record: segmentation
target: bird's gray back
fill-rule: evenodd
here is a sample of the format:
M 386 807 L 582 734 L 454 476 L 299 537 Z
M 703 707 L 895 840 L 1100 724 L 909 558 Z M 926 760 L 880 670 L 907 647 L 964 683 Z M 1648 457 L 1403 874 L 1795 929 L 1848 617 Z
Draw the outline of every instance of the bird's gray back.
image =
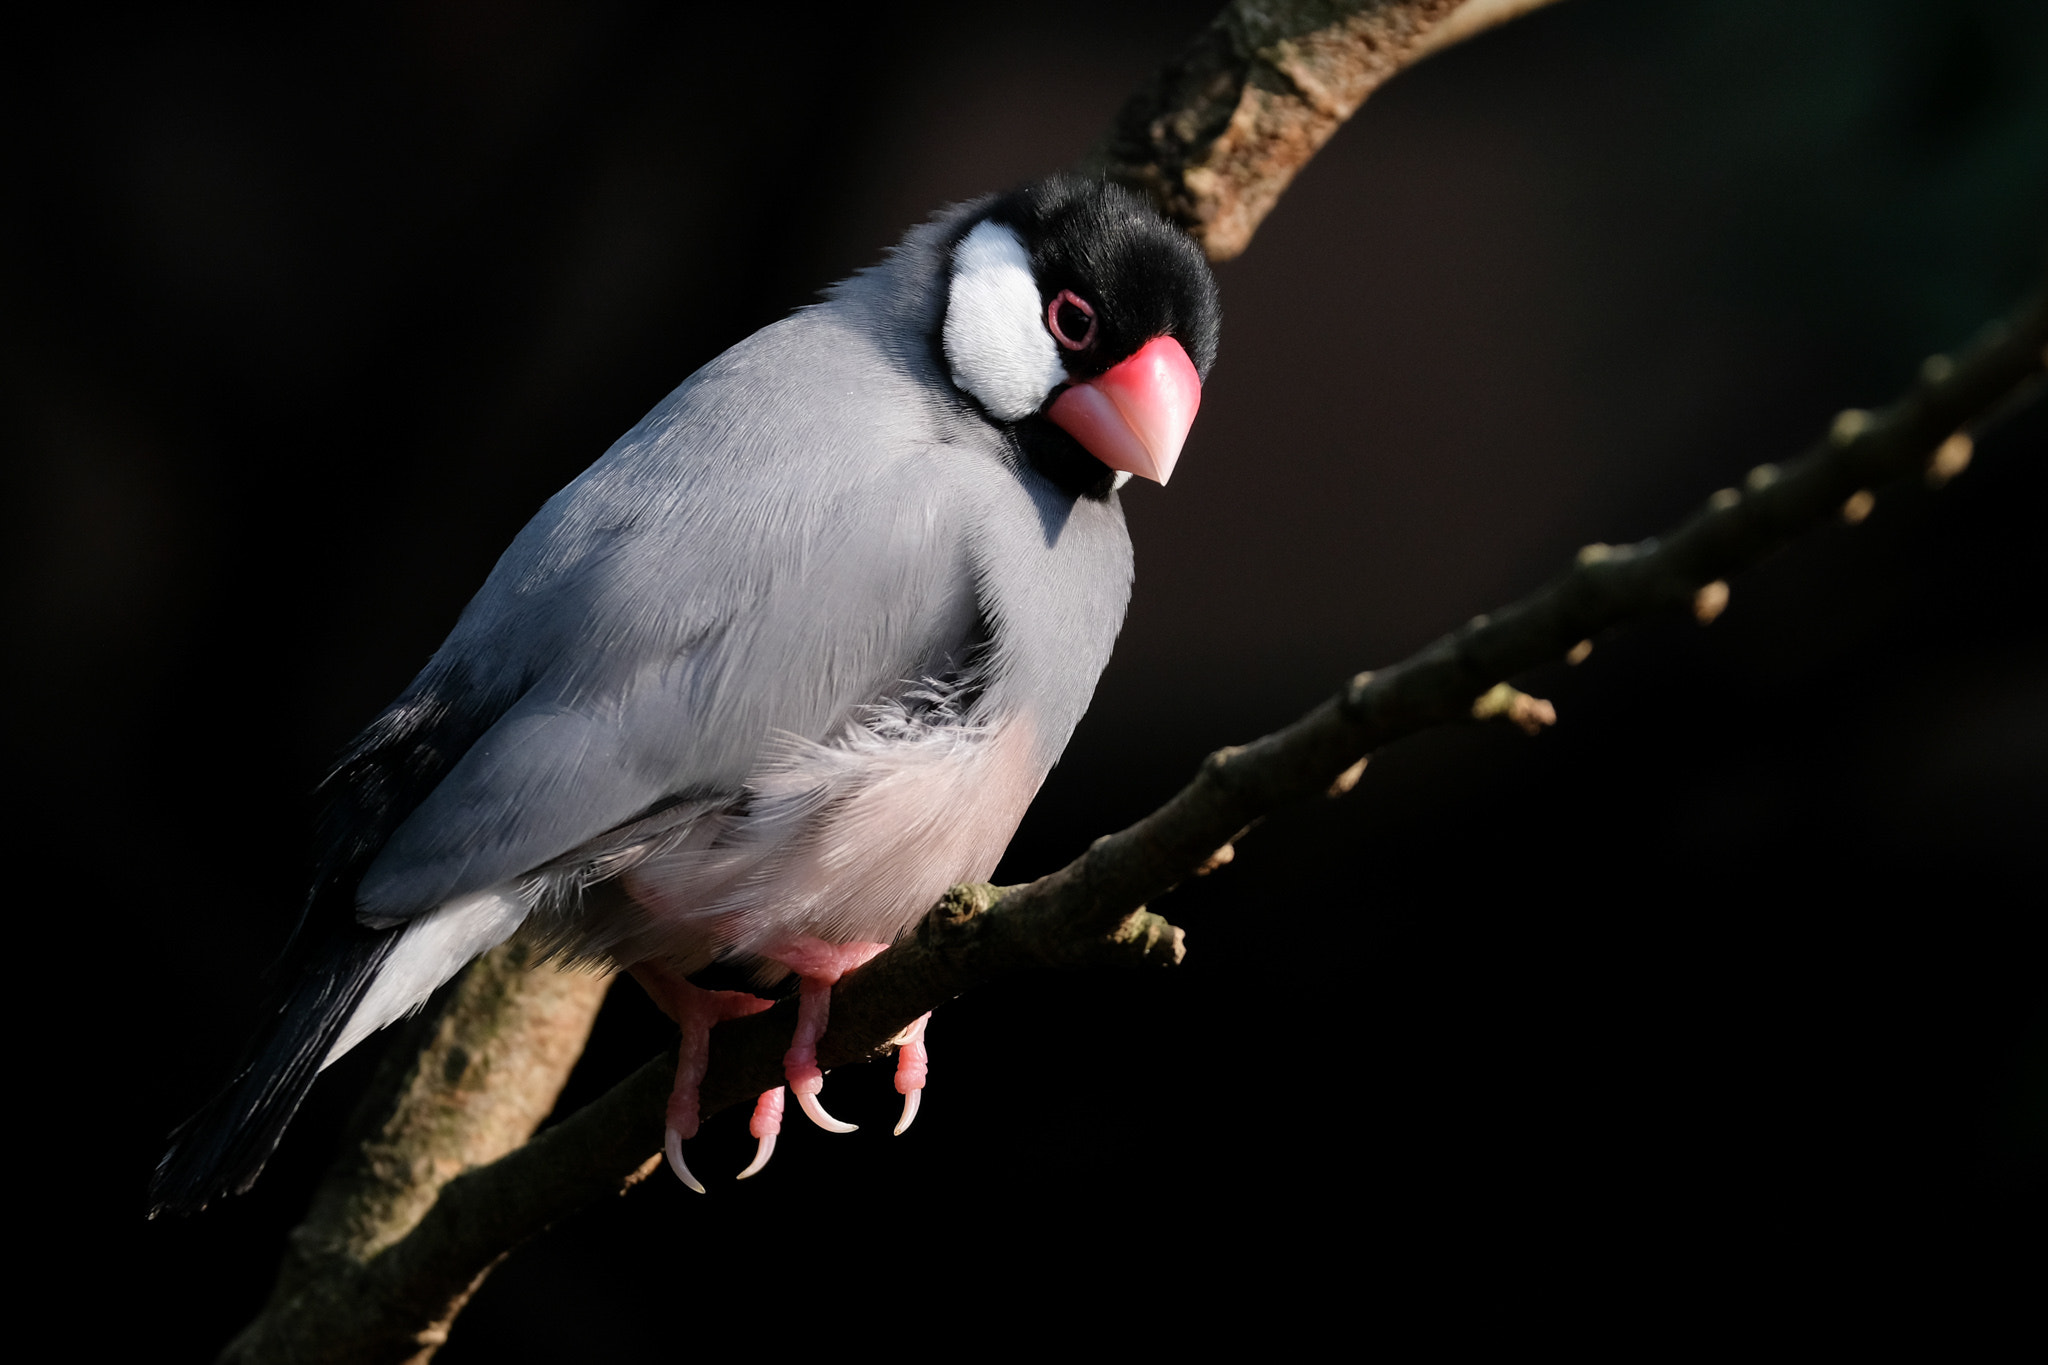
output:
M 861 707 L 950 663 L 990 631 L 985 707 L 1033 712 L 1038 761 L 1049 767 L 1083 711 L 1122 618 L 1130 577 L 1129 544 L 1114 500 L 1073 499 L 1028 469 L 948 385 L 932 351 L 945 272 L 919 256 L 944 251 L 944 221 L 915 232 L 887 263 L 840 286 L 824 303 L 755 334 L 692 376 L 539 513 L 504 555 L 421 680 L 459 676 L 467 694 L 503 711 L 396 830 L 361 880 L 357 905 L 371 917 L 401 919 L 535 868 L 668 800 L 739 793 L 773 735 L 828 742 Z

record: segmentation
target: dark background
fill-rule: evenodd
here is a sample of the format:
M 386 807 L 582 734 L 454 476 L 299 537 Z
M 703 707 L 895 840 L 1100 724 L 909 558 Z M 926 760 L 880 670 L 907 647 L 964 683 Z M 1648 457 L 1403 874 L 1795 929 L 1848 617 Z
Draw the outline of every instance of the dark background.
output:
M 1675 618 L 1602 643 L 1588 664 L 1520 680 L 1560 709 L 1554 732 L 1443 731 L 1389 748 L 1346 801 L 1274 818 L 1227 869 L 1161 903 L 1190 936 L 1180 973 L 1015 981 L 939 1012 L 924 1117 L 900 1140 L 882 1071 L 840 1073 L 828 1090 L 855 1137 L 791 1128 L 769 1174 L 739 1187 L 744 1118 L 718 1118 L 692 1153 L 710 1198 L 661 1178 L 519 1252 L 489 1280 L 440 1359 L 554 1361 L 869 1341 L 899 1351 L 1119 1322 L 1256 1327 L 1276 1345 L 1339 1325 L 1372 1339 L 1610 1323 L 1617 1303 L 1664 1305 L 1666 1326 L 1725 1323 L 1772 1305 L 1824 1317 L 1855 1293 L 1897 1316 L 1956 1273 L 1993 1299 L 2024 1285 L 2048 1202 L 2048 1004 L 2040 870 L 2048 787 L 2047 418 L 2040 404 L 1982 436 L 1973 468 L 1946 491 L 1889 490 L 1862 528 L 1830 527 L 1740 580 L 1711 630 Z M 934 207 L 1068 164 L 1210 5 L 677 7 L 433 2 L 332 14 L 92 9 L 10 38 L 1 284 L 17 797 L 29 818 L 15 858 L 19 1240 L 102 1306 L 73 1330 L 173 1360 L 204 1358 L 253 1312 L 374 1048 L 325 1079 L 256 1192 L 193 1221 L 145 1225 L 141 1193 L 162 1139 L 231 1059 L 301 894 L 308 790 L 338 747 L 409 679 L 524 519 L 696 365 L 864 263 Z M 1092 711 L 1012 848 L 1003 878 L 1042 874 L 1170 794 L 1208 749 L 1273 729 L 1343 681 L 1539 584 L 1585 542 L 1649 535 L 1755 463 L 1796 453 L 1844 406 L 1879 404 L 2037 279 L 2048 225 L 2048 8 L 2027 0 L 1573 0 L 1403 74 L 1338 135 L 1223 280 L 1224 352 L 1173 486 L 1127 494 L 1140 571 L 1130 622 Z M 666 1042 L 666 1024 L 628 987 L 609 1004 L 571 1096 L 593 1095 Z

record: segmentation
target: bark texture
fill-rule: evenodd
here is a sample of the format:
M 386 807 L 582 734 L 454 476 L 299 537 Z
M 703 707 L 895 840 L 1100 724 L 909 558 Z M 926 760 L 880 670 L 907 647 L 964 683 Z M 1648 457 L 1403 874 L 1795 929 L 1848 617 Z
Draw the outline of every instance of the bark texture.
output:
M 451 1179 L 520 1147 L 549 1114 L 584 1045 L 611 978 L 530 966 L 527 947 L 516 939 L 478 960 L 434 1008 L 405 1026 L 355 1113 L 340 1157 L 326 1175 L 303 1222 L 295 1229 L 265 1310 L 224 1350 L 223 1361 L 427 1360 L 490 1265 L 452 1258 L 447 1275 L 419 1274 L 416 1229 Z
M 1234 0 L 1186 51 L 1129 100 L 1082 166 L 1141 190 L 1202 244 L 1211 261 L 1228 260 L 1241 253 L 1296 174 L 1383 81 L 1428 53 L 1541 5 L 1545 0 Z

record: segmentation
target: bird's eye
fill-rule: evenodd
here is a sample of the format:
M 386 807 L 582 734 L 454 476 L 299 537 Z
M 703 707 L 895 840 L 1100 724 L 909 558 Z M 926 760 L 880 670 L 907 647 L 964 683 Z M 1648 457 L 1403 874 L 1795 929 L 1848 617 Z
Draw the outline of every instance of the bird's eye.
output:
M 1069 350 L 1081 350 L 1091 344 L 1096 335 L 1096 321 L 1093 307 L 1070 290 L 1064 290 L 1047 305 L 1047 323 L 1049 330 L 1060 345 Z

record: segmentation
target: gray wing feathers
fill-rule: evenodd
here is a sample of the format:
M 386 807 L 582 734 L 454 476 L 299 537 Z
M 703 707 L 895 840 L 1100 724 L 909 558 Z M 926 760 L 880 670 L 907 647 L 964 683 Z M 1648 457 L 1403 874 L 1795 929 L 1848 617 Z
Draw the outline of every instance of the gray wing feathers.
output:
M 521 698 L 469 751 L 393 835 L 360 882 L 358 910 L 379 919 L 408 918 L 464 893 L 492 887 L 559 856 L 680 792 L 738 791 L 770 731 L 821 741 L 847 722 L 854 710 L 959 646 L 974 627 L 976 610 L 959 471 L 972 463 L 945 449 L 949 414 L 892 358 L 885 360 L 826 305 L 764 330 L 697 373 L 548 505 L 505 553 L 436 660 L 458 662 L 486 686 L 515 689 Z

